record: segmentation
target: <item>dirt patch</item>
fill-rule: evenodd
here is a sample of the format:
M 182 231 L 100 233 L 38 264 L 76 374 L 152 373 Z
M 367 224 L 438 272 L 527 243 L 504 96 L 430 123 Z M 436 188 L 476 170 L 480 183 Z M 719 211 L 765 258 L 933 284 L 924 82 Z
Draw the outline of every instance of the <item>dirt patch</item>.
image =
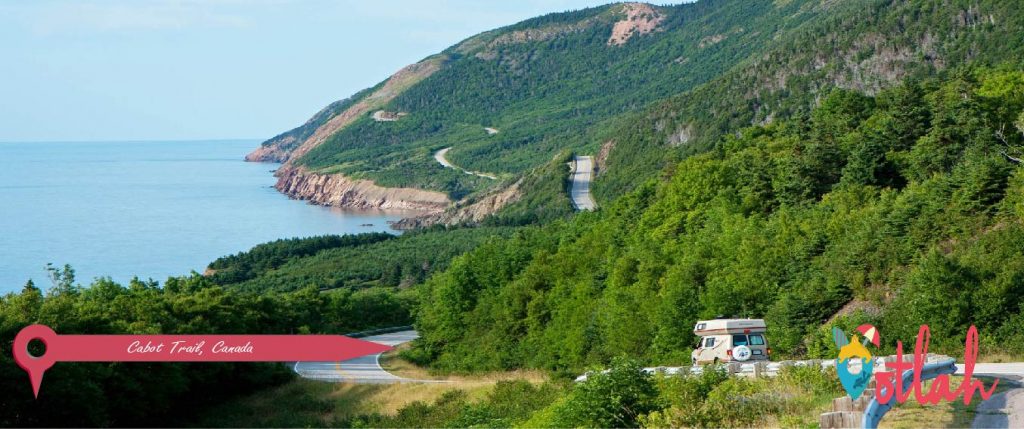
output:
M 677 131 L 669 135 L 666 142 L 671 147 L 679 147 L 691 141 L 695 136 L 694 128 L 692 123 L 687 123 L 679 128 Z
M 709 46 L 719 43 L 724 40 L 728 36 L 721 34 L 717 34 L 715 35 L 707 36 L 701 39 L 698 45 L 698 47 L 702 49 Z
M 378 122 L 391 122 L 399 120 L 402 117 L 406 116 L 408 112 L 391 112 L 383 110 L 378 110 L 373 113 L 372 116 L 373 119 Z
M 643 35 L 655 31 L 664 19 L 664 15 L 660 13 L 649 4 L 643 3 L 625 3 L 622 12 L 627 16 L 623 19 L 615 23 L 610 37 L 607 43 L 610 46 L 621 45 L 626 43 L 629 39 L 635 35 Z
M 880 306 L 870 301 L 859 299 L 854 299 L 845 305 L 830 318 L 826 324 L 832 323 L 838 318 L 842 316 L 846 316 L 854 313 L 858 311 L 861 311 L 870 315 L 880 315 L 882 310 Z

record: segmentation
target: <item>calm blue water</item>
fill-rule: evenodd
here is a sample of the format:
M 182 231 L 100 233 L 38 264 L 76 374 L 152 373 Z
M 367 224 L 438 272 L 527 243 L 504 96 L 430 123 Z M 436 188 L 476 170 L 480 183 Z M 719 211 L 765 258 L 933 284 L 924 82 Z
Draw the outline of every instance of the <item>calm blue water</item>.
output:
M 73 265 L 80 283 L 87 284 L 96 276 L 109 276 L 122 283 L 133 276 L 163 280 L 195 270 L 201 272 L 214 258 L 248 249 L 254 245 L 279 238 L 389 230 L 386 220 L 397 220 L 408 213 L 380 213 L 350 212 L 311 205 L 285 197 L 271 188 L 275 181 L 270 171 L 278 165 L 241 162 L 243 155 L 260 143 L 253 141 L 211 141 L 195 142 L 0 143 L 0 293 L 19 290 L 29 278 L 45 289 L 50 284 L 43 267 L 48 263 Z M 359 226 L 371 222 L 373 227 Z

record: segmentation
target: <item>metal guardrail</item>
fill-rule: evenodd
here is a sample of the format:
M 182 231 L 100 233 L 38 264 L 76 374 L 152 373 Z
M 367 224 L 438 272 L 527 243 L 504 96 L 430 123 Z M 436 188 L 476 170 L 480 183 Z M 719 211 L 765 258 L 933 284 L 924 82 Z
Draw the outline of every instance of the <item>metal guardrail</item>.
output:
M 409 330 L 413 330 L 413 326 L 399 326 L 395 327 L 381 328 L 370 330 L 346 334 L 342 335 L 352 338 L 360 338 L 375 335 L 397 332 Z M 291 366 L 295 371 L 295 365 L 299 362 L 282 362 Z
M 770 361 L 761 361 L 741 363 L 737 362 L 727 363 L 721 365 L 729 375 L 752 377 L 775 376 L 786 366 L 815 366 L 823 369 L 834 367 L 836 363 L 834 359 L 814 359 L 810 360 L 790 360 L 774 362 Z M 697 375 L 702 374 L 704 367 L 700 366 L 684 367 L 652 367 L 644 368 L 643 371 L 650 374 L 662 374 L 667 375 L 688 374 Z M 895 356 L 879 356 L 874 359 L 876 370 L 881 371 L 885 370 L 884 364 L 895 360 Z M 938 362 L 943 363 L 950 359 L 949 356 L 929 354 L 926 362 Z M 586 381 L 589 374 L 594 372 L 588 372 L 576 378 L 577 382 Z M 850 364 L 851 368 L 856 368 L 860 363 L 856 361 Z M 905 355 L 904 359 L 912 358 L 912 355 Z
M 826 368 L 835 365 L 833 360 L 805 360 L 803 361 L 781 361 L 777 362 L 765 361 L 742 363 L 737 362 L 721 364 L 722 368 L 730 375 L 752 377 L 776 376 L 785 366 L 819 366 Z M 705 366 L 692 366 L 688 367 L 651 367 L 641 370 L 649 374 L 678 375 L 701 375 L 704 370 Z M 577 383 L 586 380 L 591 371 L 576 378 Z
M 880 404 L 877 397 L 874 397 L 864 411 L 861 427 L 865 429 L 876 429 L 880 421 L 888 411 L 892 409 L 896 402 L 895 398 L 891 398 L 889 402 L 885 404 Z M 954 374 L 957 370 L 955 360 L 951 359 L 945 361 L 926 364 L 920 371 L 920 380 L 926 380 L 932 379 L 944 374 Z M 911 387 L 911 382 L 914 377 L 914 370 L 910 369 L 903 372 L 902 379 L 903 392 L 900 392 L 901 395 L 906 393 Z M 887 395 L 888 391 L 888 386 L 882 388 L 882 393 Z
M 409 325 L 410 326 L 402 326 L 382 328 L 371 330 L 357 332 L 353 333 L 345 334 L 345 336 L 352 338 L 360 338 L 368 336 L 390 333 L 398 332 L 402 331 L 413 330 L 413 326 Z

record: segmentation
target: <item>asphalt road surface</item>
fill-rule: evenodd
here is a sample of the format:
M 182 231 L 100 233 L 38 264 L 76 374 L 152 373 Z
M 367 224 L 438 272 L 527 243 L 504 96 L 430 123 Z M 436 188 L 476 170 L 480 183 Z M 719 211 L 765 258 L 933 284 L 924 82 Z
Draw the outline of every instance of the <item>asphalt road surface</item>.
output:
M 996 394 L 978 405 L 972 427 L 977 428 L 1024 428 L 1024 388 L 1021 383 L 1024 379 L 1024 363 L 979 363 L 975 365 L 974 374 L 1000 376 L 1000 384 L 1007 383 L 1014 386 L 1003 392 Z M 964 365 L 958 364 L 958 374 L 963 374 Z
M 447 152 L 452 148 L 450 147 L 444 148 L 435 152 L 434 157 L 436 161 L 446 168 L 450 168 L 463 171 L 464 173 L 490 179 L 497 179 L 497 177 L 493 175 L 484 173 L 467 170 L 457 166 L 448 161 L 446 157 Z
M 401 378 L 385 371 L 379 364 L 380 353 L 340 362 L 299 362 L 294 365 L 294 371 L 304 378 L 326 381 L 371 384 L 411 382 L 437 382 L 428 380 L 416 380 Z M 415 330 L 398 332 L 364 337 L 362 340 L 393 346 L 408 342 L 419 337 Z
M 575 156 L 572 164 L 573 170 L 571 176 L 572 180 L 571 193 L 571 197 L 573 205 L 576 210 L 594 210 L 596 206 L 590 192 L 590 184 L 593 174 L 593 164 L 592 157 L 588 156 Z

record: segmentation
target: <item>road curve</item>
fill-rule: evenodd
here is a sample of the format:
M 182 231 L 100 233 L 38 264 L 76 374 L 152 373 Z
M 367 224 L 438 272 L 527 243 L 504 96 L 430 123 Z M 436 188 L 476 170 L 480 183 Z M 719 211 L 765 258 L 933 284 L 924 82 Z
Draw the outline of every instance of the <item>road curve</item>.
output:
M 416 380 L 399 377 L 386 371 L 379 365 L 380 353 L 340 362 L 298 362 L 293 366 L 294 371 L 304 378 L 323 381 L 365 384 L 376 384 L 414 382 L 438 382 L 429 380 Z M 418 332 L 410 330 L 365 337 L 362 340 L 393 346 L 408 342 L 418 338 Z
M 446 157 L 447 152 L 453 147 L 448 147 L 439 150 L 433 154 L 436 161 L 446 168 L 450 168 L 462 171 L 467 174 L 486 178 L 494 180 L 498 178 L 496 176 L 484 173 L 467 170 L 452 164 Z
M 1018 362 L 1016 363 L 976 363 L 974 369 L 974 374 L 999 376 L 1001 379 L 1000 383 L 1010 383 L 1013 387 L 1005 391 L 994 395 L 986 401 L 980 403 L 975 410 L 976 414 L 972 424 L 973 428 L 1019 428 L 1024 427 L 1024 388 L 1021 383 L 1024 379 L 1024 363 Z M 958 364 L 957 374 L 963 374 L 965 369 L 963 364 Z
M 570 192 L 573 205 L 576 210 L 595 210 L 596 204 L 591 195 L 590 190 L 590 184 L 593 174 L 593 161 L 591 156 L 575 156 L 571 164 L 572 168 L 571 178 L 572 180 L 571 192 Z
M 984 375 L 1011 375 L 1024 376 L 1024 362 L 1016 362 L 1012 363 L 975 363 L 973 370 L 973 374 Z M 965 369 L 965 364 L 957 364 L 957 374 L 963 374 Z

